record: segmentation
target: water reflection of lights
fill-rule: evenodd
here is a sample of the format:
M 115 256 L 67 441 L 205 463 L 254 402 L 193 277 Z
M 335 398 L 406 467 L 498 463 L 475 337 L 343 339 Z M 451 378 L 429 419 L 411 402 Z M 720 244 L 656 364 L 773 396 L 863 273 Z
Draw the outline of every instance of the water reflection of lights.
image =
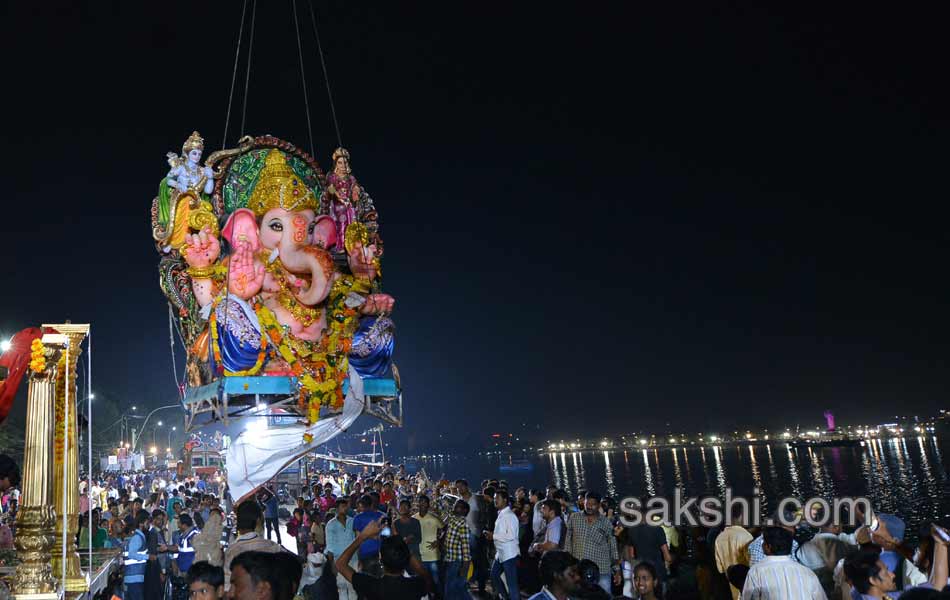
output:
M 583 455 L 579 453 L 575 452 L 572 456 L 575 474 L 576 488 L 578 491 L 586 488 L 586 480 L 583 462 Z
M 792 484 L 792 494 L 796 497 L 802 498 L 802 494 L 798 471 L 796 460 L 797 460 L 797 456 L 793 452 L 791 447 L 787 446 L 787 455 L 789 463 L 789 472 Z
M 558 455 L 552 452 L 549 455 L 551 463 L 551 469 L 553 474 L 555 486 L 560 489 L 564 487 L 562 482 L 560 473 L 558 469 L 557 460 Z
M 752 471 L 753 483 L 754 486 L 760 489 L 762 488 L 762 482 L 754 451 L 754 447 L 751 443 L 748 446 L 751 470 Z
M 652 472 L 649 462 L 649 458 L 647 450 L 645 449 L 641 451 L 644 464 L 644 478 L 648 495 L 653 496 L 655 495 L 655 489 Z
M 614 480 L 612 468 L 610 462 L 610 451 L 604 451 L 603 455 L 605 463 L 605 473 L 606 489 L 607 495 L 612 497 L 616 495 L 616 488 Z
M 677 453 L 678 452 L 676 448 L 671 449 L 673 460 L 674 475 L 676 486 L 682 487 L 683 483 L 682 475 L 681 470 L 679 464 Z
M 712 447 L 715 460 L 715 466 L 717 483 L 719 490 L 720 497 L 725 499 L 727 484 L 726 477 L 721 458 L 721 450 L 719 446 Z

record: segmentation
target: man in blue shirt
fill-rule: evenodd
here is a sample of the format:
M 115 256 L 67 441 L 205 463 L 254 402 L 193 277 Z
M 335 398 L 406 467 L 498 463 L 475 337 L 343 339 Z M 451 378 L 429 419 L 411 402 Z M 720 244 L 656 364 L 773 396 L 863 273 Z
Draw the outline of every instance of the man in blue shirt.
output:
M 331 563 L 341 556 L 347 547 L 354 541 L 356 534 L 353 528 L 353 517 L 349 517 L 349 504 L 347 498 L 339 498 L 336 502 L 336 516 L 327 523 L 325 529 L 327 562 Z M 337 572 L 336 579 L 338 594 L 341 599 L 356 597 L 356 592 L 351 583 Z M 358 567 L 355 556 L 349 565 L 354 568 Z
M 267 539 L 270 540 L 272 528 L 276 533 L 277 544 L 282 545 L 278 517 L 279 504 L 276 495 L 270 490 L 265 487 L 264 492 L 265 496 L 263 500 L 264 510 L 264 518 L 265 522 Z
M 133 519 L 134 532 L 128 543 L 128 549 L 124 554 L 124 577 L 125 591 L 124 600 L 144 600 L 144 583 L 146 567 L 148 561 L 147 540 L 145 532 L 150 526 L 148 512 L 140 509 Z
M 374 577 L 382 577 L 382 568 L 379 557 L 380 543 L 379 538 L 368 538 L 360 545 L 358 553 L 360 572 L 369 574 Z M 374 509 L 374 502 L 372 497 L 368 495 L 363 495 L 358 502 L 360 511 L 353 519 L 353 530 L 357 535 L 368 523 L 378 521 L 386 515 Z

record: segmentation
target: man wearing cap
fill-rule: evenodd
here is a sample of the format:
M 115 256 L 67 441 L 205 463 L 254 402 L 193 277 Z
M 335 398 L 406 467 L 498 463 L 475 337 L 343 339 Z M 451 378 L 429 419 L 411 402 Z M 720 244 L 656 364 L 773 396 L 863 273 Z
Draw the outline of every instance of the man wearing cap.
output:
M 889 514 L 880 514 L 876 516 L 877 523 L 876 527 L 861 526 L 853 534 L 856 544 L 863 548 L 879 546 L 881 550 L 879 559 L 894 579 L 894 590 L 903 590 L 926 583 L 928 578 L 910 561 L 905 559 L 896 550 L 903 540 L 906 526 L 898 516 Z M 851 597 L 845 569 L 845 559 L 840 559 L 834 569 L 835 600 L 839 600 L 838 595 L 846 600 Z M 892 598 L 897 596 L 891 594 Z
M 876 547 L 870 545 L 843 561 L 843 570 L 850 585 L 845 596 L 849 600 L 875 600 L 879 598 L 886 600 L 895 600 L 903 595 L 909 589 L 897 590 L 897 577 L 885 564 Z M 940 591 L 946 587 L 948 580 L 948 569 L 946 532 L 932 525 L 931 530 L 934 545 L 933 566 L 929 579 L 921 587 Z M 874 533 L 881 531 L 877 529 Z
M 880 559 L 889 570 L 894 573 L 896 589 L 901 590 L 911 587 L 924 584 L 928 578 L 910 561 L 904 558 L 897 550 L 903 541 L 906 527 L 904 521 L 895 515 L 889 514 L 878 514 L 879 524 L 877 529 L 870 532 L 871 541 L 878 545 L 882 548 Z

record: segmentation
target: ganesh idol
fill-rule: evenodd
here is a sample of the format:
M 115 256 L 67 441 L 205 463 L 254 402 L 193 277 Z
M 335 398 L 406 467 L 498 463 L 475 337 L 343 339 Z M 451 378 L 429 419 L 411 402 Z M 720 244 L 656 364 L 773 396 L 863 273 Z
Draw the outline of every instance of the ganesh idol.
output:
M 352 367 L 362 377 L 380 376 L 390 368 L 393 348 L 392 322 L 388 317 L 395 303 L 390 295 L 373 292 L 379 272 L 376 251 L 361 222 L 350 222 L 342 232 L 330 216 L 317 214 L 319 201 L 310 187 L 296 174 L 280 149 L 270 149 L 245 205 L 232 211 L 221 231 L 222 242 L 210 226 L 186 235 L 180 251 L 188 267 L 193 293 L 209 323 L 210 367 L 214 375 L 293 375 L 300 381 L 302 393 L 332 407 L 342 406 L 341 384 Z M 336 265 L 328 248 L 345 246 L 346 268 Z M 311 401 L 310 421 L 316 420 Z

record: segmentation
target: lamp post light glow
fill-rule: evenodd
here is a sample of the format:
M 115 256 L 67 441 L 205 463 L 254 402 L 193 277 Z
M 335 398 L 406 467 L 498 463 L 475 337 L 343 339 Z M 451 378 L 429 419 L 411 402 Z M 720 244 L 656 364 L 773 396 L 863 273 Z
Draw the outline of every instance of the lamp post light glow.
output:
M 0 341 L 0 351 L 5 352 L 7 352 L 11 347 L 11 341 L 9 340 L 2 340 L 4 341 Z

